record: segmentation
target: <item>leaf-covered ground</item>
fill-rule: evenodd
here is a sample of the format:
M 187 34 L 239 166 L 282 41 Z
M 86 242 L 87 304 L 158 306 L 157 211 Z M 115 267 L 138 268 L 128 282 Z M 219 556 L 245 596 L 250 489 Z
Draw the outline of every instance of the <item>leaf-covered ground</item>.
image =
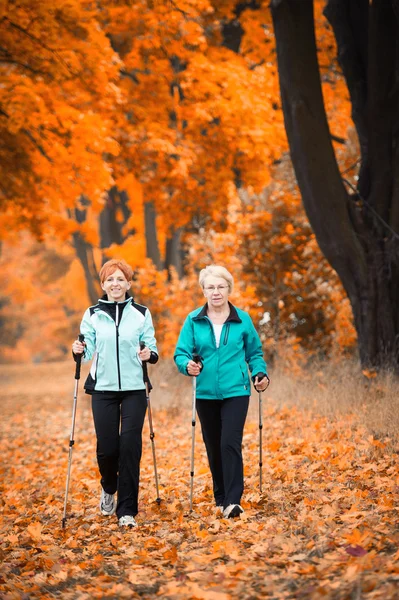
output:
M 276 408 L 273 403 L 273 387 L 264 399 L 264 491 L 259 494 L 257 400 L 254 396 L 244 438 L 246 488 L 243 503 L 245 514 L 240 520 L 222 520 L 213 506 L 204 449 L 198 427 L 196 443 L 195 512 L 188 513 L 191 427 L 190 392 L 185 380 L 175 394 L 166 381 L 152 395 L 157 454 L 162 503 L 157 506 L 147 423 L 145 431 L 138 529 L 120 532 L 115 517 L 101 517 L 98 510 L 99 487 L 95 457 L 95 442 L 89 399 L 82 391 L 79 396 L 67 526 L 61 529 L 73 390 L 70 362 L 42 368 L 14 369 L 2 388 L 1 449 L 2 470 L 1 485 L 0 597 L 4 600 L 46 598 L 86 599 L 95 598 L 146 598 L 226 600 L 230 598 L 309 599 L 399 599 L 399 483 L 398 450 L 391 440 L 375 439 L 346 415 L 334 422 L 291 408 Z

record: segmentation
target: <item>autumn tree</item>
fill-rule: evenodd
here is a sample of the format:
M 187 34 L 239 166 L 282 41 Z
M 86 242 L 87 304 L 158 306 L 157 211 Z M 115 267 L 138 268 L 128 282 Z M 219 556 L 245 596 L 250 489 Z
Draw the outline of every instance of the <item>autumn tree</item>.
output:
M 0 7 L 0 181 L 1 230 L 4 237 L 11 228 L 27 228 L 39 235 L 50 229 L 59 233 L 61 227 L 66 228 L 66 208 L 74 207 L 77 200 L 83 193 L 95 203 L 101 203 L 103 190 L 110 186 L 112 179 L 105 157 L 118 152 L 118 147 L 112 137 L 112 112 L 119 99 L 115 82 L 119 74 L 118 60 L 96 18 L 97 10 L 92 3 L 85 0 L 32 2 L 25 0 L 15 3 L 1 0 Z
M 178 5 L 167 1 L 154 3 L 108 0 L 97 7 L 83 0 L 53 4 L 46 1 L 37 6 L 25 1 L 15 5 L 4 4 L 0 26 L 3 31 L 3 62 L 0 76 L 5 81 L 0 102 L 3 107 L 3 139 L 9 138 L 2 154 L 4 219 L 40 233 L 52 231 L 73 243 L 85 273 L 90 297 L 96 297 L 94 249 L 99 246 L 105 253 L 130 242 L 135 230 L 130 223 L 144 203 L 146 251 L 159 269 L 173 265 L 182 276 L 181 239 L 204 223 L 224 225 L 227 207 L 236 186 L 252 186 L 259 191 L 270 179 L 268 167 L 285 143 L 281 116 L 273 107 L 277 91 L 274 65 L 254 56 L 254 48 L 264 36 L 263 16 L 252 23 L 252 43 L 245 43 L 242 25 L 236 30 L 237 14 L 245 25 L 254 2 L 242 2 L 238 14 L 235 1 L 186 0 Z M 130 173 L 142 187 L 142 195 L 132 196 L 124 183 Z
M 355 346 L 355 333 L 350 318 L 351 314 L 349 302 L 337 276 L 321 253 L 303 208 L 290 159 L 286 155 L 272 171 L 272 181 L 260 195 L 242 191 L 230 202 L 226 228 L 220 232 L 210 227 L 191 237 L 187 260 L 187 272 L 198 274 L 198 270 L 213 262 L 226 265 L 234 275 L 235 283 L 232 301 L 249 311 L 260 333 L 268 360 L 292 366 L 308 361 L 313 357 L 342 356 L 352 352 Z
M 285 143 L 281 117 L 272 107 L 277 91 L 275 75 L 271 63 L 253 57 L 253 49 L 242 44 L 242 52 L 237 53 L 237 41 L 233 42 L 229 32 L 234 26 L 236 2 L 231 1 L 191 0 L 150 3 L 107 0 L 102 13 L 102 25 L 109 35 L 113 47 L 123 62 L 120 85 L 125 94 L 126 104 L 115 134 L 122 150 L 112 163 L 116 173 L 124 173 L 128 168 L 143 185 L 148 255 L 159 266 L 173 266 L 182 274 L 179 258 L 181 243 L 187 234 L 208 223 L 224 223 L 228 204 L 237 183 L 261 189 L 270 179 L 269 166 Z M 265 37 L 262 21 L 259 17 L 252 38 L 252 46 Z M 252 3 L 241 3 L 240 15 L 243 20 Z M 159 249 L 160 235 L 164 238 L 165 246 Z M 241 30 L 239 45 L 244 37 Z
M 144 303 L 151 305 L 165 353 L 172 348 L 185 310 L 202 299 L 197 288 L 198 268 L 216 259 L 231 266 L 244 285 L 237 287 L 237 301 L 248 307 L 258 323 L 264 312 L 270 312 L 272 322 L 267 327 L 277 339 L 298 337 L 303 346 L 328 348 L 337 308 L 326 309 L 332 287 L 324 294 L 324 263 L 322 281 L 312 279 L 319 271 L 319 258 L 308 222 L 298 209 L 297 192 L 285 189 L 275 168 L 288 148 L 280 104 L 271 15 L 268 0 L 204 0 L 158 1 L 105 0 L 94 4 L 86 0 L 5 3 L 0 1 L 0 110 L 1 237 L 6 238 L 11 230 L 27 228 L 46 244 L 40 249 L 23 234 L 19 240 L 28 246 L 18 252 L 6 243 L 3 261 L 5 269 L 3 293 L 12 295 L 19 276 L 25 281 L 27 310 L 20 314 L 23 327 L 4 334 L 14 342 L 5 355 L 10 359 L 33 350 L 37 339 L 31 332 L 30 316 L 47 297 L 45 321 L 53 314 L 66 320 L 50 357 L 59 356 L 75 334 L 79 316 L 89 301 L 95 303 L 100 292 L 96 274 L 103 260 L 117 255 L 129 261 L 137 272 L 134 291 Z M 344 148 L 338 159 L 345 170 L 354 156 L 343 141 L 348 123 L 345 95 L 334 70 L 332 32 L 320 23 L 321 14 L 316 15 L 325 78 L 323 92 L 329 114 L 341 116 L 334 121 L 333 142 Z M 51 279 L 35 278 L 28 267 L 34 260 L 59 264 Z M 0 317 L 6 321 L 13 309 L 10 299 L 0 297 Z M 267 207 L 256 200 L 268 192 L 271 181 L 277 185 Z M 303 290 L 307 300 L 301 303 L 297 292 Z M 82 293 L 67 298 L 71 288 Z M 49 337 L 55 329 L 46 326 Z M 238 213 L 235 207 L 244 198 Z
M 347 83 L 352 105 L 352 116 L 360 146 L 360 166 L 356 188 L 345 185 L 336 161 L 322 96 L 315 38 L 313 0 L 273 0 L 271 4 L 276 38 L 281 95 L 286 128 L 293 162 L 306 211 L 321 249 L 341 279 L 352 305 L 361 361 L 364 366 L 398 366 L 399 312 L 399 276 L 398 236 L 399 228 L 398 129 L 398 64 L 397 42 L 399 33 L 397 3 L 386 0 L 328 0 L 324 12 L 333 27 L 338 50 L 338 59 Z

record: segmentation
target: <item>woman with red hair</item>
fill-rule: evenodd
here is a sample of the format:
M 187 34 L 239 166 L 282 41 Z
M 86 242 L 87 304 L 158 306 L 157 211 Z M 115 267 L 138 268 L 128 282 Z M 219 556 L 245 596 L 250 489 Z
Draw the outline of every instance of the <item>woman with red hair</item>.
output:
M 153 364 L 159 360 L 151 314 L 148 308 L 136 303 L 128 293 L 132 283 L 132 269 L 125 261 L 113 259 L 105 263 L 99 273 L 101 286 L 105 294 L 97 303 L 86 310 L 80 326 L 80 333 L 84 335 L 84 342 L 74 341 L 72 347 L 74 357 L 82 353 L 84 362 L 92 360 L 90 372 L 85 383 L 85 391 L 92 396 L 92 409 L 97 439 L 97 458 L 101 479 L 100 511 L 105 517 L 116 513 L 120 527 L 136 527 L 135 517 L 138 512 L 139 473 L 142 448 L 142 431 L 147 405 L 142 366 L 143 360 Z M 140 350 L 140 342 L 146 345 Z

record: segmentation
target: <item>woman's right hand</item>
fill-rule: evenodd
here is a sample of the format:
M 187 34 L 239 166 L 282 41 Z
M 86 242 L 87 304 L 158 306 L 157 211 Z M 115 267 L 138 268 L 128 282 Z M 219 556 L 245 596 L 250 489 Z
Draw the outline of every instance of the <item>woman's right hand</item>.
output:
M 72 350 L 75 355 L 83 354 L 85 348 L 85 344 L 81 342 L 78 339 L 74 341 L 72 345 Z
M 189 361 L 186 368 L 189 375 L 192 376 L 198 376 L 201 370 L 201 363 L 197 363 L 192 360 L 189 360 Z

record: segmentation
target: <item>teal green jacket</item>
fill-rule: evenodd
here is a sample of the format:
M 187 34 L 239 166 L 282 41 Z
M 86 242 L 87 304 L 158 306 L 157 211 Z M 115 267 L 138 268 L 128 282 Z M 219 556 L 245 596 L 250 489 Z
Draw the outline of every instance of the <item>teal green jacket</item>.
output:
M 181 330 L 174 355 L 175 363 L 181 373 L 188 375 L 186 368 L 194 353 L 199 354 L 202 358 L 203 368 L 197 379 L 196 395 L 198 399 L 220 399 L 239 396 L 249 396 L 251 392 L 248 366 L 253 378 L 259 373 L 267 374 L 267 367 L 263 357 L 262 347 L 259 336 L 248 313 L 235 307 L 229 303 L 230 309 L 230 314 L 223 326 L 221 334 L 219 347 L 217 347 L 212 323 L 207 315 L 207 305 L 191 312 L 186 319 Z

